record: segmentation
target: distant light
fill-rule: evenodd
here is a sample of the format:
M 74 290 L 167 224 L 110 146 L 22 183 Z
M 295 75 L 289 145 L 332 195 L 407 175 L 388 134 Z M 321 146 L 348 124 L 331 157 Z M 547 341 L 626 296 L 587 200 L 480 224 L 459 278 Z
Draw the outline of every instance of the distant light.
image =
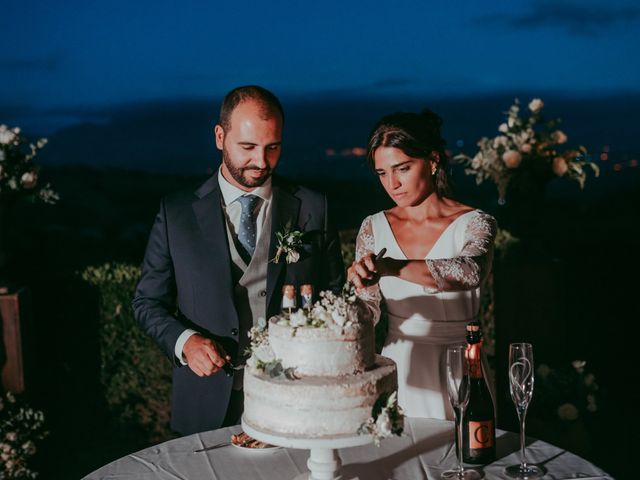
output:
M 464 140 L 460 139 L 459 138 L 456 142 L 456 147 L 461 148 L 465 147 L 464 146 Z
M 336 153 L 335 149 L 331 148 L 327 148 L 325 151 L 325 155 L 331 157 L 336 155 Z
M 601 161 L 607 161 L 608 159 L 608 154 L 606 153 L 601 153 L 600 158 Z
M 617 172 L 618 171 L 622 170 L 623 166 L 621 165 L 623 164 L 617 163 L 613 165 L 613 170 Z
M 609 153 L 610 149 L 610 146 L 608 145 L 604 145 L 602 149 L 603 152 L 608 153 Z
M 351 154 L 354 156 L 358 157 L 362 157 L 366 155 L 367 154 L 367 150 L 365 148 L 361 147 L 355 147 L 351 149 Z
M 638 165 L 638 161 L 637 159 L 633 159 L 629 161 L 629 166 L 632 167 L 637 167 Z

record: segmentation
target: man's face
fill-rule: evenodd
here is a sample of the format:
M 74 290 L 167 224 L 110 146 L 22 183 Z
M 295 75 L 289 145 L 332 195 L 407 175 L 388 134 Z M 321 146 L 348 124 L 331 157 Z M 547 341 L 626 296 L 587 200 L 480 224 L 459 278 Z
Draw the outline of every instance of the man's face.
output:
M 225 179 L 242 190 L 249 191 L 263 184 L 270 177 L 278 162 L 281 150 L 282 128 L 282 120 L 279 115 L 268 111 L 263 105 L 252 100 L 248 100 L 239 104 L 231 114 L 229 131 L 225 131 L 219 124 L 215 128 L 216 147 L 222 151 L 222 173 Z

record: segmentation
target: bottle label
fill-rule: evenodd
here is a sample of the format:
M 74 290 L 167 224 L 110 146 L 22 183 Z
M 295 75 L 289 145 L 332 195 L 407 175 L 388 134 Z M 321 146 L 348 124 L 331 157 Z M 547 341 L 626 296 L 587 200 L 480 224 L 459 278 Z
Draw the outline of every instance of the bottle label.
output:
M 470 419 L 468 428 L 469 430 L 469 449 L 483 449 L 493 447 L 493 440 L 494 436 L 493 431 L 493 420 L 481 421 L 471 421 Z

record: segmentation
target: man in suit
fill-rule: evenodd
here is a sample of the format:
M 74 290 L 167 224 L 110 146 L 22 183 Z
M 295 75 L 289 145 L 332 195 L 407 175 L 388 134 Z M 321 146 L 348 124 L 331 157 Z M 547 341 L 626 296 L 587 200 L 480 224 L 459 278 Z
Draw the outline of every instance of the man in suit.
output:
M 249 86 L 234 89 L 224 98 L 215 132 L 216 147 L 223 152 L 220 170 L 196 190 L 175 194 L 163 199 L 151 232 L 133 305 L 136 318 L 146 333 L 154 339 L 173 364 L 172 428 L 184 435 L 238 423 L 242 412 L 242 372 L 227 376 L 223 370 L 226 362 L 242 363 L 244 350 L 248 344 L 247 333 L 260 317 L 268 318 L 280 312 L 282 285 L 312 284 L 316 292 L 325 289 L 339 290 L 344 282 L 344 272 L 338 236 L 328 223 L 326 197 L 272 175 L 280 156 L 284 115 L 280 102 L 272 93 L 261 87 Z M 282 232 L 288 226 L 304 233 L 299 261 L 287 264 L 283 255 L 277 263 L 273 261 L 277 250 L 276 232 Z

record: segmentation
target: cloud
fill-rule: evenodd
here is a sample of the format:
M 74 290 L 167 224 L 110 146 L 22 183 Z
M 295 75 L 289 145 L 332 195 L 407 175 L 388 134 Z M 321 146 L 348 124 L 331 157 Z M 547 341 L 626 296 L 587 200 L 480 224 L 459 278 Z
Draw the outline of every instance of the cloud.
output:
M 633 4 L 616 6 L 612 4 L 605 5 L 586 2 L 538 0 L 532 3 L 526 12 L 508 15 L 503 14 L 486 16 L 478 19 L 478 23 L 486 24 L 488 22 L 500 24 L 516 29 L 531 29 L 549 27 L 563 28 L 573 34 L 582 35 L 597 35 L 614 26 L 626 23 L 639 21 L 640 17 L 640 7 Z

